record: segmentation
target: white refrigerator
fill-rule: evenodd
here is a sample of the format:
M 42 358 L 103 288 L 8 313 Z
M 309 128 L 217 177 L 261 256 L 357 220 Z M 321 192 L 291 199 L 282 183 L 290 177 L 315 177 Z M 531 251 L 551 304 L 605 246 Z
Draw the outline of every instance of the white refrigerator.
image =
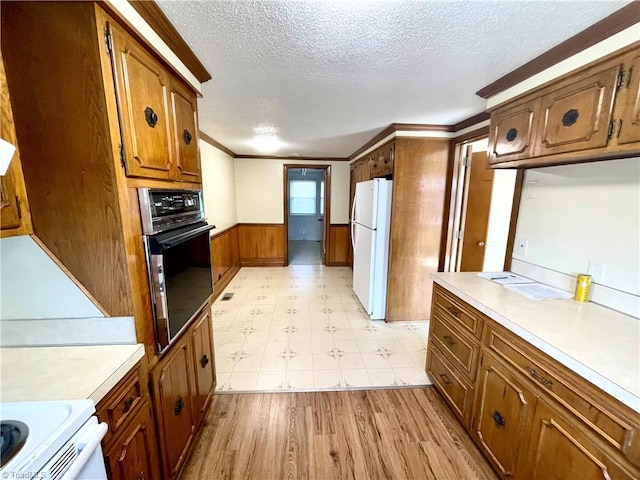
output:
M 353 250 L 353 290 L 364 308 L 372 320 L 385 319 L 387 283 L 390 220 L 391 213 L 392 181 L 383 179 L 375 179 L 370 181 L 356 183 L 355 195 L 351 215 L 351 234 Z

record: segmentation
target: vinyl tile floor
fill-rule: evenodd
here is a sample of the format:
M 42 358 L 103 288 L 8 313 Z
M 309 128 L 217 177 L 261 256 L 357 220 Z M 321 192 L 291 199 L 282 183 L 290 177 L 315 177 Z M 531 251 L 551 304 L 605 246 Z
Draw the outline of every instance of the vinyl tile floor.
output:
M 338 390 L 347 389 L 422 386 L 432 384 L 424 371 L 428 322 L 404 322 L 388 323 L 370 320 L 352 291 L 352 270 L 348 267 L 328 267 L 321 265 L 293 265 L 288 267 L 266 268 L 242 268 L 212 307 L 218 393 Z M 227 292 L 234 294 L 230 300 L 221 300 Z

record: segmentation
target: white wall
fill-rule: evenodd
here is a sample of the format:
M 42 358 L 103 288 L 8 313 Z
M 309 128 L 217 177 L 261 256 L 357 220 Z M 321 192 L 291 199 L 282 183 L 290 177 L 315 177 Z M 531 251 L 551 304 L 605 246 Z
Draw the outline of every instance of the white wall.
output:
M 580 273 L 588 273 L 590 260 L 606 264 L 604 277 L 599 280 L 594 277 L 594 282 L 611 290 L 611 295 L 623 292 L 632 297 L 631 305 L 637 305 L 640 292 L 640 158 L 628 159 L 535 169 L 527 170 L 520 209 L 513 257 L 521 270 L 533 271 L 530 266 L 541 267 L 545 270 L 573 277 Z M 607 304 L 607 295 L 596 297 L 597 286 L 592 297 L 598 303 Z M 527 254 L 518 251 L 518 244 L 527 240 Z M 565 289 L 572 290 L 572 284 L 565 282 Z
M 0 240 L 0 320 L 24 319 L 54 319 L 104 317 L 104 315 L 94 304 L 29 235 L 4 238 Z
M 487 235 L 483 265 L 483 271 L 502 271 L 504 266 L 511 215 L 512 206 L 517 170 L 502 170 L 496 169 L 494 174 L 488 222 Z
M 284 164 L 317 165 L 331 165 L 331 199 L 330 224 L 347 224 L 349 216 L 348 207 L 349 203 L 350 169 L 349 163 L 344 161 L 310 161 L 270 159 L 244 159 L 235 159 L 235 177 L 237 208 L 237 223 L 267 223 L 280 224 L 284 223 L 283 182 Z
M 227 229 L 237 223 L 236 195 L 235 185 L 234 158 L 206 142 L 201 140 L 200 145 L 203 189 L 205 213 L 209 224 L 214 224 L 217 228 L 211 232 L 215 233 Z

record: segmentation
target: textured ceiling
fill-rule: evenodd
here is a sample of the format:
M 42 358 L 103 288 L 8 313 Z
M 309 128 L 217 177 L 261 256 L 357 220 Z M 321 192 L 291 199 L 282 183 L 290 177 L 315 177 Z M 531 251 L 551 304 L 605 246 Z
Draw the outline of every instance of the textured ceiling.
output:
M 454 124 L 484 110 L 485 101 L 475 95 L 476 91 L 622 7 L 629 1 L 463 1 L 355 0 L 263 1 L 241 0 L 186 1 L 158 0 L 159 5 L 214 78 L 203 85 L 203 97 L 199 102 L 201 130 L 238 154 L 257 154 L 250 141 L 256 126 L 274 127 L 285 144 L 276 154 L 322 157 L 347 157 L 390 123 Z

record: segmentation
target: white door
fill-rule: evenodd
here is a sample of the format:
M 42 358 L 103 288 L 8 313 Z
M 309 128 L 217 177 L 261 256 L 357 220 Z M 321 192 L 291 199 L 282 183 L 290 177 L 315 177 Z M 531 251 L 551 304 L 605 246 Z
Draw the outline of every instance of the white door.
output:
M 373 180 L 369 181 L 356 183 L 356 188 L 353 206 L 352 221 L 360 224 L 372 229 L 376 228 L 377 214 L 377 180 Z
M 353 265 L 353 289 L 368 314 L 371 315 L 373 310 L 373 303 L 372 299 L 373 287 L 373 253 L 375 250 L 375 236 L 373 231 L 357 223 L 352 223 L 352 238 L 354 254 Z

